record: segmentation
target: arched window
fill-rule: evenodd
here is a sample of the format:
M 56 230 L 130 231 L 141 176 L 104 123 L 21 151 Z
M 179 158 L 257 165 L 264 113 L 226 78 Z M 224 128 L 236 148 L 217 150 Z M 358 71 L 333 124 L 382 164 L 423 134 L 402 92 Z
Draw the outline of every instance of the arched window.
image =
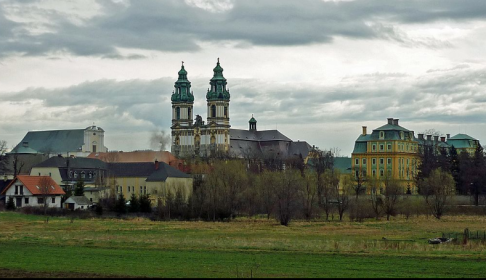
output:
M 179 120 L 180 118 L 180 107 L 176 107 L 176 119 Z
M 213 105 L 211 107 L 211 117 L 214 117 L 212 118 L 216 117 L 216 107 L 217 106 Z
M 191 109 L 189 106 L 188 111 L 188 119 L 189 119 L 193 118 L 191 116 L 192 111 L 191 113 Z

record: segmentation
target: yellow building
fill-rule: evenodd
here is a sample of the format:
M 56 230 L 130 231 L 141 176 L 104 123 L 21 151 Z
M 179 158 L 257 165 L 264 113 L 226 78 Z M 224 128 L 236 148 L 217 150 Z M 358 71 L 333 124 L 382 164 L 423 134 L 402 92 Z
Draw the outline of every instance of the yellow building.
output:
M 371 134 L 367 134 L 367 127 L 363 126 L 362 133 L 355 142 L 354 149 L 352 155 L 352 171 L 355 178 L 359 178 L 366 181 L 372 178 L 381 181 L 380 187 L 377 191 L 381 193 L 384 188 L 383 180 L 387 178 L 398 180 L 403 187 L 404 192 L 417 193 L 414 181 L 414 175 L 416 174 L 419 157 L 418 142 L 414 135 L 414 132 L 402 127 L 398 123 L 399 119 L 387 118 L 387 124 L 373 130 Z M 367 186 L 367 193 L 371 192 L 370 186 Z

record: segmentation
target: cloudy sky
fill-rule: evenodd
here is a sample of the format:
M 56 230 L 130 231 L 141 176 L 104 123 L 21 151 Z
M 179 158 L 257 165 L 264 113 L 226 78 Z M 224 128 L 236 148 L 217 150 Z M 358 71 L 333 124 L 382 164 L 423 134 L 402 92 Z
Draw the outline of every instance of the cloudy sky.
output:
M 218 56 L 231 92 L 230 115 L 232 128 L 247 129 L 252 113 L 257 120 L 259 130 L 277 129 L 293 140 L 303 140 L 322 149 L 338 148 L 343 156 L 350 155 L 363 126 L 367 126 L 369 131 L 386 123 L 388 117 L 398 118 L 401 126 L 419 133 L 432 128 L 443 134 L 466 133 L 486 143 L 486 6 L 484 0 L 406 0 L 402 1 L 376 0 L 338 1 L 308 0 L 0 0 L 0 140 L 6 140 L 10 147 L 15 146 L 30 130 L 80 129 L 94 124 L 105 129 L 105 144 L 109 149 L 126 151 L 150 149 L 150 135 L 159 130 L 171 131 L 170 96 L 183 60 L 195 95 L 194 112 L 206 119 L 205 96 Z

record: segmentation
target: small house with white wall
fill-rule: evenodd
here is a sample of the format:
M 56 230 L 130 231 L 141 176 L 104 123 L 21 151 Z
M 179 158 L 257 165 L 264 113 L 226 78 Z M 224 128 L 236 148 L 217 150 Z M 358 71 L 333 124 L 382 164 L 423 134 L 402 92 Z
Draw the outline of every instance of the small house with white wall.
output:
M 44 202 L 49 207 L 61 208 L 61 196 L 66 194 L 57 183 L 49 176 L 39 176 L 17 175 L 2 192 L 1 194 L 5 196 L 7 203 L 12 196 L 15 206 L 18 208 L 29 206 L 44 206 Z
M 71 210 L 75 210 L 79 209 L 84 210 L 88 209 L 92 204 L 88 198 L 84 196 L 70 196 L 64 203 L 64 208 Z

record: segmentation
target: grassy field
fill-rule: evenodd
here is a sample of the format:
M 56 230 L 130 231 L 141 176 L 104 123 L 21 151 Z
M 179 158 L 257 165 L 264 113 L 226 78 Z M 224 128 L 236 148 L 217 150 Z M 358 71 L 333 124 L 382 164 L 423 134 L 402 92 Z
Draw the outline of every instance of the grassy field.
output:
M 470 216 L 449 217 L 439 220 L 430 217 L 396 218 L 389 222 L 371 220 L 361 223 L 351 222 L 293 221 L 289 227 L 280 226 L 275 220 L 257 219 L 240 219 L 230 222 L 155 222 L 144 218 L 118 219 L 88 219 L 50 218 L 46 224 L 43 217 L 9 212 L 0 212 L 0 276 L 19 277 L 338 277 L 484 277 L 486 273 L 486 244 L 474 239 L 464 246 L 461 242 L 436 245 L 427 244 L 427 239 L 446 233 L 460 233 L 467 227 L 472 231 L 486 231 L 486 217 Z

